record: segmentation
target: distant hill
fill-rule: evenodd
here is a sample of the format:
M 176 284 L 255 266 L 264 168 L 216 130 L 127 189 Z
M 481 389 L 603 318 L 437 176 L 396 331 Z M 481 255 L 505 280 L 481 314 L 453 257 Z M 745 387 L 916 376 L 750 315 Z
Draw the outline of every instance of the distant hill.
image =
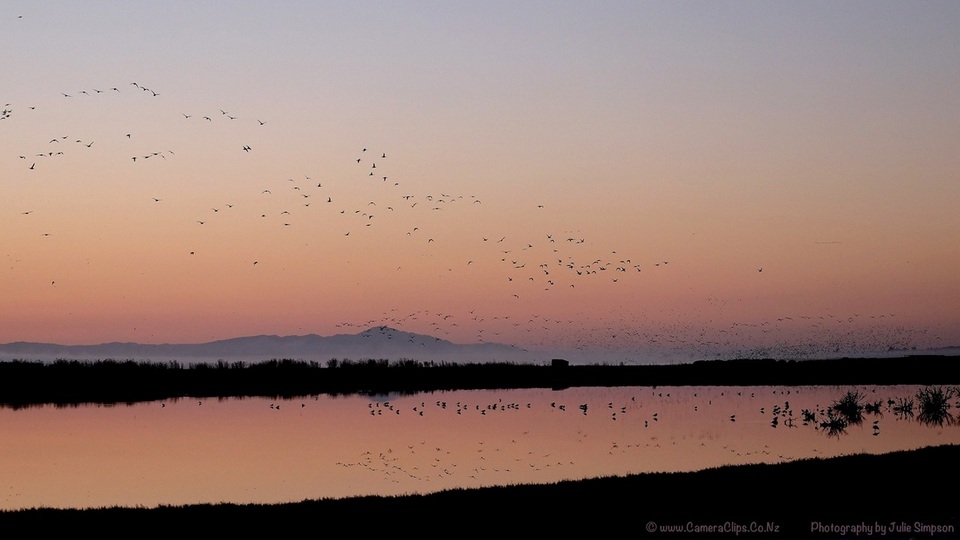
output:
M 241 337 L 196 344 L 143 344 L 128 342 L 115 342 L 92 345 L 65 345 L 45 343 L 19 342 L 0 344 L 0 361 L 19 360 L 113 360 L 204 362 L 221 360 L 255 362 L 277 359 L 286 359 L 325 362 L 333 358 L 357 360 L 370 359 L 413 359 L 423 361 L 469 363 L 502 362 L 543 364 L 554 358 L 565 358 L 575 365 L 597 364 L 620 365 L 675 364 L 708 359 L 767 358 L 800 359 L 858 357 L 890 358 L 917 355 L 959 356 L 960 347 L 952 346 L 933 349 L 904 349 L 858 354 L 799 355 L 791 357 L 769 351 L 733 351 L 708 355 L 651 349 L 642 351 L 528 350 L 517 346 L 497 343 L 458 344 L 433 336 L 406 332 L 387 326 L 375 326 L 354 334 L 285 336 L 267 335 Z
M 88 360 L 104 359 L 161 361 L 166 360 L 193 361 L 228 360 L 257 361 L 284 358 L 325 362 L 331 358 L 348 359 L 392 359 L 407 358 L 423 360 L 467 362 L 505 361 L 510 362 L 531 361 L 530 355 L 523 349 L 510 345 L 494 343 L 458 344 L 431 336 L 401 331 L 387 326 L 376 326 L 355 334 L 286 336 L 268 335 L 241 337 L 197 344 L 144 344 L 125 342 L 116 342 L 93 345 L 63 345 L 44 343 L 19 342 L 0 344 L 0 360 L 46 360 L 65 359 Z

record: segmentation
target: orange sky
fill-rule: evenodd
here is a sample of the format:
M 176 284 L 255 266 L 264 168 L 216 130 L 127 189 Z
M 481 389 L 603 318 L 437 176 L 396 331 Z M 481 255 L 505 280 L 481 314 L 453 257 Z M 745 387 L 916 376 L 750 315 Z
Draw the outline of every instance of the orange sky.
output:
M 960 344 L 960 220 L 957 216 L 960 55 L 956 34 L 960 8 L 950 2 L 915 5 L 852 3 L 805 6 L 674 3 L 392 5 L 376 2 L 342 6 L 249 2 L 226 13 L 207 5 L 14 3 L 0 12 L 0 45 L 6 54 L 0 132 L 0 343 L 20 340 L 78 344 L 112 341 L 197 342 L 253 334 L 334 334 L 383 323 L 460 342 L 501 341 L 528 347 L 582 347 L 634 356 L 652 346 L 700 354 L 802 344 L 817 351 Z

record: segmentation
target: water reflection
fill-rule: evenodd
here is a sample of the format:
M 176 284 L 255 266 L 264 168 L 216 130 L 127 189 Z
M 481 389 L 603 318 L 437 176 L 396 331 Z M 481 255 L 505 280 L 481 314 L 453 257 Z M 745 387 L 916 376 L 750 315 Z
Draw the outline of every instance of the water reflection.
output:
M 181 504 L 228 501 L 264 503 L 369 494 L 396 494 L 646 472 L 694 470 L 722 465 L 780 461 L 864 452 L 878 453 L 960 442 L 960 430 L 949 411 L 958 397 L 955 390 L 898 385 L 894 387 L 675 387 L 575 388 L 563 390 L 461 391 L 398 396 L 316 396 L 292 400 L 246 399 L 165 401 L 124 406 L 0 410 L 0 480 L 0 508 Z

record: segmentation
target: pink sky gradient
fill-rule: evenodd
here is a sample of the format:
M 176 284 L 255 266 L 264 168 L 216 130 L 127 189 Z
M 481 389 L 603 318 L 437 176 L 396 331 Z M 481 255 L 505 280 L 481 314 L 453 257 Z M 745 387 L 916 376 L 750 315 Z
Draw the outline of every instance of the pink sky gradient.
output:
M 699 354 L 803 345 L 815 352 L 960 345 L 960 188 L 959 7 L 954 3 L 766 5 L 675 3 L 395 4 L 374 2 L 337 6 L 244 2 L 223 13 L 211 5 L 14 3 L 0 11 L 0 44 L 7 58 L 0 98 L 0 342 L 39 341 L 69 344 L 198 342 L 254 334 L 334 334 L 383 323 L 460 342 L 497 341 L 535 348 L 579 347 L 635 356 L 656 347 Z

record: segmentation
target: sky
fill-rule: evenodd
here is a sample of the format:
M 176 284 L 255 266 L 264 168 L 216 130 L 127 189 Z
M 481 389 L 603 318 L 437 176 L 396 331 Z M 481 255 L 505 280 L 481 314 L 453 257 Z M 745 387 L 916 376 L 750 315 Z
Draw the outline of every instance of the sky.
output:
M 847 354 L 960 344 L 960 92 L 960 4 L 953 2 L 229 2 L 10 2 L 0 9 L 0 340 L 87 344 L 115 341 L 197 343 L 240 336 L 354 333 L 377 324 L 461 343 L 500 342 L 527 348 L 615 354 L 627 359 L 653 355 L 708 357 L 741 354 L 784 356 Z

